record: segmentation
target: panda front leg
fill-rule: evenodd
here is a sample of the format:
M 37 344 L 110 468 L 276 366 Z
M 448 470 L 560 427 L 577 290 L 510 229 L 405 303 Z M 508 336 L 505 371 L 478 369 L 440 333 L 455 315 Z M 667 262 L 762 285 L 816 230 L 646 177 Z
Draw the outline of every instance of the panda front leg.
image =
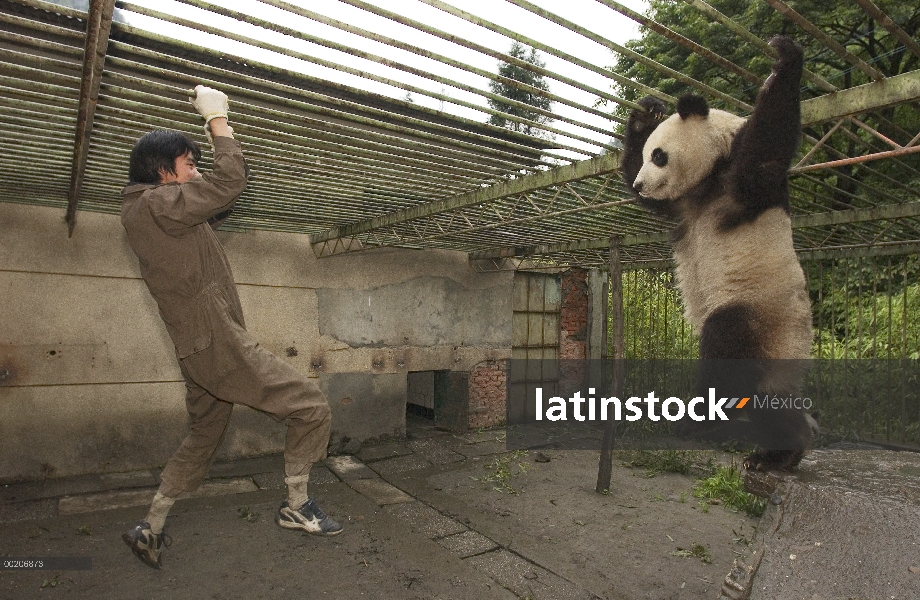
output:
M 621 173 L 630 191 L 638 198 L 638 192 L 633 188 L 633 184 L 643 164 L 643 150 L 647 139 L 664 118 L 666 107 L 661 100 L 652 96 L 646 96 L 637 102 L 643 109 L 632 109 L 626 125 L 624 136 L 624 144 L 621 162 Z
M 778 57 L 773 65 L 771 73 L 760 90 L 752 113 L 733 141 L 732 153 L 734 193 L 749 210 L 755 212 L 774 206 L 789 208 L 788 169 L 797 152 L 801 135 L 800 89 L 804 58 L 801 47 L 789 37 L 777 36 L 770 41 L 770 46 L 777 50 Z

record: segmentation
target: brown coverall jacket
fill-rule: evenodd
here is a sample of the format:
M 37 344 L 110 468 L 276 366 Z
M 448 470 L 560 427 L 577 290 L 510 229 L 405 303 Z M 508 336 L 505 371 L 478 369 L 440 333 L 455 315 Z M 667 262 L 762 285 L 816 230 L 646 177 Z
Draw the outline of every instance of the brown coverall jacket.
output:
M 177 491 L 194 491 L 205 476 L 227 427 L 233 403 L 246 404 L 288 424 L 285 451 L 286 476 L 306 475 L 312 463 L 325 457 L 330 428 L 330 407 L 317 385 L 260 345 L 246 331 L 241 305 L 227 257 L 209 221 L 228 212 L 246 187 L 247 170 L 239 142 L 230 137 L 214 137 L 214 171 L 185 183 L 128 185 L 122 192 L 122 220 L 129 242 L 139 260 L 141 274 L 157 304 L 176 351 L 187 388 L 186 404 L 191 418 L 191 432 L 168 462 L 160 478 Z

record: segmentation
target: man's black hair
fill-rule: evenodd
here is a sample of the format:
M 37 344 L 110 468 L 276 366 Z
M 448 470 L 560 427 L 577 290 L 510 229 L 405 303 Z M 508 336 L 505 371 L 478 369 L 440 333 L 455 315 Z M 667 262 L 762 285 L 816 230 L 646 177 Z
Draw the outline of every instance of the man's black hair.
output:
M 196 163 L 200 160 L 201 152 L 199 145 L 193 140 L 183 133 L 171 130 L 154 130 L 142 136 L 136 143 L 130 154 L 129 180 L 133 184 L 160 184 L 162 170 L 168 173 L 175 174 L 175 159 L 191 152 Z

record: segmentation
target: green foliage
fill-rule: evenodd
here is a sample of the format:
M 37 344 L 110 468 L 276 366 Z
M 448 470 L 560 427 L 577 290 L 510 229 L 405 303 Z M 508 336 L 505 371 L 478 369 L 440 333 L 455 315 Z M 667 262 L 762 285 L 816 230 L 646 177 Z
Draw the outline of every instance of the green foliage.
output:
M 623 276 L 624 350 L 626 359 L 675 359 L 696 358 L 698 354 L 698 341 L 682 315 L 682 304 L 679 291 L 674 285 L 672 273 L 668 271 L 645 270 L 629 272 Z M 607 356 L 613 356 L 612 335 Z M 611 314 L 608 331 L 613 331 Z
M 489 85 L 492 93 L 526 104 L 545 111 L 551 111 L 551 100 L 539 92 L 547 92 L 549 88 L 542 75 L 517 64 L 500 61 L 498 71 L 499 76 L 520 82 L 533 89 L 522 89 L 506 82 L 492 80 Z M 553 118 L 536 110 L 530 110 L 489 98 L 488 103 L 492 109 L 542 124 L 550 124 Z M 499 115 L 492 115 L 489 120 L 490 124 L 531 135 L 545 135 L 544 131 L 531 125 L 509 120 Z M 528 49 L 518 42 L 513 42 L 508 54 L 515 59 L 543 68 L 545 64 L 540 58 L 535 48 Z
M 920 322 L 914 317 L 920 310 L 920 256 L 908 256 L 891 259 L 842 259 L 835 261 L 826 261 L 809 269 L 809 289 L 813 304 L 817 331 L 813 355 L 817 358 L 834 359 L 901 358 L 920 359 Z
M 646 477 L 650 478 L 660 473 L 666 473 L 689 474 L 695 472 L 711 473 L 714 469 L 713 458 L 701 451 L 683 450 L 628 450 L 617 453 L 625 466 L 644 469 Z
M 741 471 L 733 464 L 727 467 L 723 466 L 718 467 L 712 476 L 699 480 L 694 487 L 694 496 L 707 500 L 716 499 L 722 502 L 727 506 L 741 511 L 751 516 L 758 517 L 762 516 L 766 506 L 766 500 L 753 495 L 744 490 Z

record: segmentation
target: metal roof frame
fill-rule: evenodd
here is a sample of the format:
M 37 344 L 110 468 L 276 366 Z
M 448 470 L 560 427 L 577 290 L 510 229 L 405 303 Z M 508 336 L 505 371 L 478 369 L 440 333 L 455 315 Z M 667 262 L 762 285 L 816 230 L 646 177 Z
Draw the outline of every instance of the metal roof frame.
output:
M 452 17 L 535 48 L 568 63 L 564 70 L 530 66 L 504 52 L 360 0 L 340 0 L 351 6 L 492 58 L 520 65 L 562 86 L 544 96 L 569 109 L 549 125 L 487 107 L 486 100 L 501 100 L 486 85 L 466 83 L 450 73 L 462 73 L 539 92 L 451 55 L 346 23 L 284 0 L 259 0 L 292 16 L 282 22 L 226 9 L 202 0 L 177 0 L 200 11 L 202 18 L 183 18 L 120 0 L 84 0 L 86 11 L 45 0 L 0 0 L 0 200 L 65 207 L 69 234 L 75 230 L 77 209 L 117 213 L 130 149 L 138 135 L 156 126 L 183 130 L 203 142 L 200 125 L 186 99 L 196 82 L 223 88 L 231 97 L 232 122 L 252 168 L 252 181 L 227 225 L 238 230 L 263 229 L 311 234 L 315 254 L 320 257 L 384 246 L 433 247 L 467 251 L 476 269 L 606 266 L 611 233 L 621 237 L 620 252 L 629 269 L 668 263 L 667 223 L 634 205 L 620 180 L 615 116 L 608 106 L 634 107 L 634 103 L 578 78 L 581 71 L 603 76 L 611 83 L 674 102 L 673 98 L 568 52 L 564 47 L 531 38 L 441 0 L 420 0 Z M 920 244 L 920 133 L 897 130 L 882 112 L 893 109 L 919 111 L 920 70 L 887 77 L 848 48 L 847 42 L 815 26 L 780 0 L 764 0 L 804 35 L 811 36 L 870 82 L 844 89 L 807 70 L 803 79 L 819 94 L 802 102 L 802 116 L 808 150 L 790 173 L 798 201 L 793 207 L 794 238 L 801 257 L 915 252 Z M 369 85 L 337 83 L 248 57 L 209 49 L 128 23 L 130 15 L 142 15 L 347 74 Z M 672 66 L 661 65 L 528 0 L 506 0 L 521 9 L 640 62 L 744 114 L 751 107 L 744 100 L 691 79 Z M 596 1 L 755 86 L 763 77 L 613 0 Z M 301 17 L 426 59 L 424 69 L 381 52 L 362 51 L 295 27 Z M 705 17 L 771 57 L 773 48 L 703 0 L 684 0 Z M 371 91 L 371 82 L 483 113 L 481 122 Z M 870 0 L 854 2 L 902 46 L 898 50 L 920 57 L 920 44 Z M 299 50 L 292 40 L 305 41 L 366 61 L 367 69 Z M 226 18 L 278 34 L 272 43 L 225 29 Z M 492 114 L 535 130 L 535 135 L 499 128 L 484 122 Z M 566 89 L 590 93 L 608 107 L 590 106 L 567 96 Z M 821 175 L 831 171 L 846 185 L 834 190 Z M 846 155 L 828 144 L 839 136 L 851 147 Z M 854 174 L 866 173 L 885 185 L 865 186 Z M 398 72 L 428 81 L 442 90 L 408 82 Z M 597 115 L 607 116 L 609 127 L 595 125 Z

